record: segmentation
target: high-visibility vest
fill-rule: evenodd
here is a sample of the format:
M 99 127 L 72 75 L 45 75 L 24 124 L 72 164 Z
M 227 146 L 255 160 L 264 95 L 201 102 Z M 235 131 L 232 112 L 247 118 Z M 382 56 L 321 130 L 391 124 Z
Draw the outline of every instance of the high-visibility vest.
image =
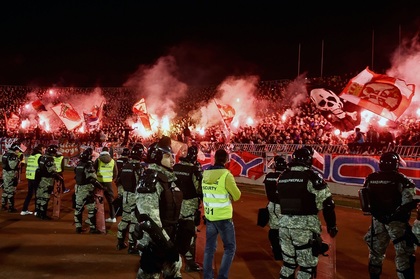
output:
M 231 219 L 233 214 L 233 209 L 229 194 L 226 189 L 225 185 L 226 177 L 230 170 L 226 170 L 226 172 L 213 184 L 202 182 L 203 197 L 203 201 L 205 216 L 207 220 L 214 221 Z
M 31 180 L 35 180 L 36 170 L 37 170 L 39 166 L 38 161 L 39 157 L 43 154 L 38 154 L 40 153 L 34 155 L 30 155 L 27 160 L 26 171 L 26 178 Z
M 113 171 L 115 162 L 116 161 L 112 160 L 108 163 L 105 163 L 100 160 L 98 160 L 98 165 L 97 178 L 99 182 L 112 182 L 113 178 Z
M 56 167 L 58 173 L 62 172 L 63 170 L 61 166 L 62 166 L 62 162 L 64 158 L 64 156 L 60 156 L 58 157 L 54 157 L 54 160 Z

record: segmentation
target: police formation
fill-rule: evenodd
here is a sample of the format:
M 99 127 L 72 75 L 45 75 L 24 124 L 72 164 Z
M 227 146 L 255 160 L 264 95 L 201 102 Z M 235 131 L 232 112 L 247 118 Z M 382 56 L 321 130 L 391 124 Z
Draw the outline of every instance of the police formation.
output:
M 120 211 L 121 219 L 118 225 L 116 250 L 122 250 L 128 247 L 128 254 L 140 255 L 137 278 L 181 278 L 182 262 L 184 258 L 186 271 L 201 271 L 202 267 L 195 261 L 196 249 L 197 227 L 200 223 L 203 194 L 203 170 L 197 160 L 198 148 L 192 145 L 176 165 L 174 161 L 170 138 L 164 136 L 161 140 L 152 144 L 147 148 L 141 144 L 134 144 L 131 149 L 125 148 L 116 163 L 118 171 L 117 180 L 119 205 L 116 214 Z M 334 202 L 328 185 L 311 166 L 315 151 L 310 147 L 304 147 L 293 152 L 290 164 L 282 156 L 275 156 L 273 161 L 274 171 L 267 174 L 264 181 L 268 204 L 258 215 L 258 226 L 269 225 L 268 241 L 271 245 L 274 259 L 282 261 L 279 278 L 315 278 L 317 273 L 318 256 L 327 252 L 328 246 L 321 239 L 321 222 L 317 214 L 322 211 L 329 236 L 334 237 L 338 234 Z M 396 250 L 395 261 L 398 279 L 414 278 L 414 253 L 420 237 L 420 210 L 412 228 L 409 223 L 411 212 L 420 202 L 414 199 L 415 186 L 412 180 L 397 171 L 401 158 L 394 151 L 381 155 L 379 166 L 380 170 L 369 175 L 359 193 L 362 210 L 372 216 L 372 223 L 364 238 L 369 249 L 368 270 L 371 278 L 380 278 L 383 263 L 387 246 L 391 240 Z M 29 202 L 36 192 L 36 216 L 41 219 L 51 219 L 47 215 L 47 207 L 55 180 L 63 183 L 63 178 L 57 170 L 54 160 L 58 148 L 55 144 L 47 147 L 40 145 L 35 147 L 28 159 L 26 174 L 28 182 L 28 193 L 25 199 L 21 215 L 33 214 L 28 209 Z M 87 222 L 90 227 L 90 233 L 97 234 L 101 233 L 97 228 L 97 209 L 94 196 L 95 188 L 103 189 L 92 161 L 92 149 L 88 148 L 80 155 L 78 163 L 74 170 L 76 183 L 74 205 L 74 220 L 77 233 L 83 233 L 83 210 L 87 209 Z M 14 196 L 18 182 L 23 150 L 16 142 L 2 155 L 3 176 L 2 210 L 16 212 Z

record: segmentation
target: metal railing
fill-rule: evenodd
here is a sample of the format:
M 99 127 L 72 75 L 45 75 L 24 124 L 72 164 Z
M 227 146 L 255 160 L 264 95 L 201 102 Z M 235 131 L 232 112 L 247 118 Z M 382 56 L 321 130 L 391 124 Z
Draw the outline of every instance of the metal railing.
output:
M 222 148 L 233 151 L 245 151 L 260 156 L 265 157 L 266 153 L 276 153 L 280 154 L 288 153 L 292 153 L 296 150 L 304 146 L 310 146 L 320 154 L 342 154 L 364 155 L 369 156 L 376 155 L 380 155 L 386 152 L 397 152 L 402 157 L 409 158 L 420 159 L 420 146 L 394 146 L 390 145 L 379 148 L 371 148 L 367 145 L 361 146 L 358 148 L 352 150 L 346 145 L 313 145 L 291 144 L 240 144 L 234 143 L 226 144 L 212 143 L 206 147 L 210 147 L 210 151 Z

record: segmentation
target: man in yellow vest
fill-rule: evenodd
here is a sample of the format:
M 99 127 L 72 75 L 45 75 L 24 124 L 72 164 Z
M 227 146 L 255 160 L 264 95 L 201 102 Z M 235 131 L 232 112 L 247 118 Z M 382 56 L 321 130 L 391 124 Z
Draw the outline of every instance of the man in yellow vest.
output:
M 57 152 L 56 156 L 54 157 L 54 161 L 57 169 L 57 173 L 59 173 L 63 178 L 64 164 L 64 157 L 62 153 L 61 152 Z M 62 186 L 61 184 L 62 189 L 61 189 L 63 194 L 70 192 L 70 189 L 66 188 L 64 184 L 64 182 Z
M 219 233 L 223 243 L 224 251 L 217 278 L 228 278 L 229 272 L 236 250 L 236 239 L 233 218 L 233 211 L 232 200 L 237 201 L 241 198 L 241 193 L 232 174 L 224 165 L 228 162 L 229 156 L 225 149 L 220 149 L 215 152 L 215 163 L 203 172 L 202 186 L 204 211 L 206 220 L 206 243 L 203 264 L 203 274 L 205 279 L 210 278 L 215 278 L 213 271 L 213 263 L 214 257 L 217 247 L 217 240 Z
M 94 163 L 94 167 L 96 171 L 98 180 L 102 185 L 104 189 L 104 195 L 109 207 L 109 213 L 110 217 L 105 220 L 106 222 L 111 223 L 115 223 L 116 219 L 115 210 L 113 204 L 114 198 L 113 183 L 117 178 L 118 174 L 118 170 L 117 165 L 115 161 L 111 156 L 109 152 L 109 147 L 104 146 L 99 156 Z
M 46 147 L 40 144 L 33 148 L 31 155 L 27 158 L 26 173 L 26 178 L 28 182 L 28 190 L 27 195 L 23 204 L 22 210 L 20 214 L 24 216 L 25 215 L 30 215 L 34 213 L 28 210 L 29 203 L 36 192 L 37 191 L 40 179 L 38 159 L 41 157 Z

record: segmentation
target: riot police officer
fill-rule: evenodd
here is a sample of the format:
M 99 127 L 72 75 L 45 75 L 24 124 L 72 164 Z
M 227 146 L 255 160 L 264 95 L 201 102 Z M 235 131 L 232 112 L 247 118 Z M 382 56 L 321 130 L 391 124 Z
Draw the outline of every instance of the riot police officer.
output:
M 92 148 L 88 148 L 79 156 L 79 161 L 77 165 L 74 170 L 75 174 L 76 185 L 75 190 L 75 205 L 74 218 L 76 229 L 76 233 L 80 234 L 80 233 L 84 232 L 82 225 L 83 224 L 82 220 L 84 208 L 86 207 L 88 211 L 88 218 L 89 222 L 87 222 L 90 226 L 90 234 L 98 234 L 102 233 L 96 228 L 96 210 L 94 194 L 94 187 L 102 188 L 101 183 L 97 180 L 96 171 L 93 165 L 92 158 Z
M 171 145 L 171 138 L 164 136 L 159 141 L 150 145 L 147 152 L 147 158 L 148 168 L 137 189 L 137 216 L 139 223 L 140 234 L 143 237 L 138 237 L 138 247 L 141 253 L 140 267 L 138 271 L 137 278 L 158 278 L 163 273 L 165 278 L 181 278 L 181 271 L 182 261 L 175 245 L 176 241 L 175 236 L 180 213 L 183 195 L 181 190 L 175 184 L 176 177 L 173 171 L 174 160 Z
M 190 248 L 184 255 L 186 265 L 185 269 L 187 272 L 192 271 L 201 271 L 202 269 L 199 264 L 195 261 L 196 255 L 196 235 L 197 227 L 200 223 L 201 213 L 199 209 L 201 204 L 202 194 L 202 189 L 201 184 L 203 171 L 201 165 L 197 160 L 198 150 L 197 145 L 188 147 L 186 156 L 180 158 L 180 162 L 174 165 L 173 169 L 176 176 L 177 176 L 176 185 L 180 188 L 183 193 L 183 199 L 181 209 L 181 214 L 179 224 L 179 233 L 185 237 L 185 241 L 188 241 L 187 237 L 192 236 L 190 240 Z
M 321 248 L 325 248 L 320 237 L 321 229 L 321 222 L 318 216 L 318 212 L 322 210 L 325 221 L 327 225 L 327 231 L 331 237 L 335 237 L 338 231 L 336 225 L 335 205 L 329 188 L 327 184 L 320 175 L 311 169 L 312 163 L 312 153 L 306 148 L 301 148 L 296 150 L 292 155 L 292 160 L 288 167 L 280 176 L 277 183 L 278 199 L 281 209 L 281 214 L 279 222 L 279 234 L 283 260 L 283 264 L 280 271 L 280 278 L 294 278 L 296 270 L 298 270 L 297 278 L 313 278 L 316 274 L 316 270 L 318 263 L 318 255 L 325 252 Z
M 54 157 L 57 153 L 58 147 L 57 145 L 51 145 L 47 147 L 45 154 L 40 157 L 38 162 L 39 164 L 40 177 L 41 177 L 37 191 L 36 196 L 36 213 L 37 217 L 43 220 L 48 220 L 52 218 L 47 215 L 47 211 L 51 193 L 52 193 L 54 185 L 54 179 L 59 180 L 64 185 L 64 180 L 62 176 L 57 173 Z
M 394 152 L 387 152 L 381 155 L 379 163 L 379 170 L 369 175 L 366 179 L 363 187 L 367 189 L 367 203 L 364 211 L 370 211 L 372 218 L 372 223 L 368 231 L 364 237 L 369 249 L 369 263 L 368 268 L 371 279 L 380 278 L 381 272 L 386 250 L 391 240 L 395 249 L 395 261 L 398 278 L 402 278 L 406 279 L 415 277 L 414 264 L 415 259 L 413 255 L 415 250 L 413 239 L 409 237 L 411 232 L 411 227 L 409 223 L 411 212 L 416 206 L 416 200 L 413 200 L 415 193 L 415 185 L 413 181 L 398 171 L 400 162 L 400 158 L 398 154 Z
M 8 151 L 3 154 L 2 159 L 3 181 L 2 206 L 2 210 L 7 210 L 12 213 L 17 212 L 17 210 L 15 207 L 15 199 L 16 188 L 18 184 L 19 175 L 20 157 L 23 151 L 17 143 L 13 143 Z
M 274 171 L 267 174 L 263 182 L 265 187 L 265 192 L 269 202 L 268 203 L 267 207 L 269 215 L 268 223 L 270 228 L 268 235 L 272 250 L 275 260 L 280 260 L 282 259 L 280 243 L 279 236 L 279 220 L 281 212 L 280 206 L 278 201 L 277 190 L 277 181 L 282 172 L 286 170 L 287 166 L 286 160 L 282 157 L 277 155 L 273 159 L 273 163 Z
M 128 153 L 127 161 L 125 161 L 119 170 L 119 183 L 123 189 L 121 194 L 123 199 L 122 202 L 122 216 L 118 226 L 117 237 L 118 241 L 116 246 L 117 250 L 121 250 L 127 247 L 125 241 L 128 230 L 128 254 L 138 254 L 135 241 L 133 235 L 137 221 L 135 213 L 137 196 L 136 193 L 136 189 L 140 179 L 144 171 L 144 165 L 141 164 L 145 148 L 142 143 L 136 143 Z

